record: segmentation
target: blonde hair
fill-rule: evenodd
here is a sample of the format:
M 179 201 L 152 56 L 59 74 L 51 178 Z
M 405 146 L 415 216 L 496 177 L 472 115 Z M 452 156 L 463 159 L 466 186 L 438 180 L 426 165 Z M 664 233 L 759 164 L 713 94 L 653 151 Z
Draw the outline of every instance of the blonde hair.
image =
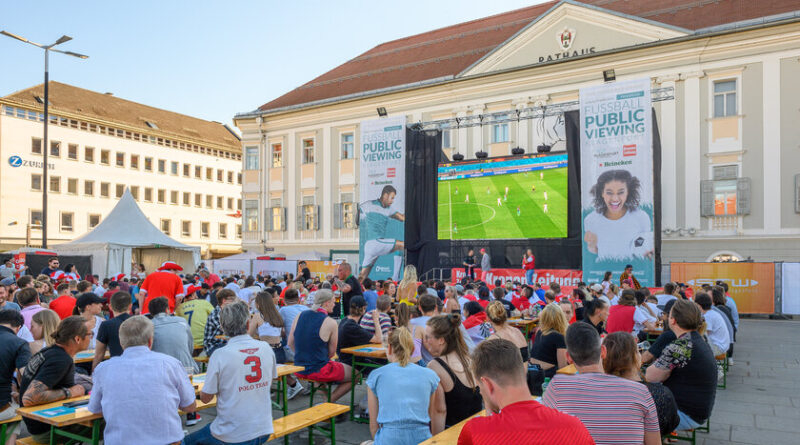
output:
M 486 310 L 488 317 L 493 324 L 497 325 L 501 325 L 505 323 L 507 319 L 507 313 L 504 307 L 500 301 L 495 300 L 487 306 Z
M 405 327 L 399 327 L 391 332 L 388 339 L 388 342 L 392 349 L 393 353 L 401 367 L 407 366 L 410 362 L 414 349 L 414 345 L 413 338 L 409 330 Z
M 540 314 L 539 317 L 539 326 L 542 331 L 542 335 L 546 335 L 555 332 L 565 335 L 568 326 L 568 322 L 565 315 L 560 306 L 552 304 L 547 304 Z
M 401 287 L 405 285 L 411 284 L 415 286 L 418 280 L 417 271 L 414 265 L 407 265 L 404 270 L 403 279 L 398 287 Z
M 52 338 L 52 335 L 56 330 L 60 321 L 60 317 L 53 310 L 45 309 L 35 313 L 32 317 L 32 321 L 42 326 L 42 338 L 46 344 L 48 339 Z

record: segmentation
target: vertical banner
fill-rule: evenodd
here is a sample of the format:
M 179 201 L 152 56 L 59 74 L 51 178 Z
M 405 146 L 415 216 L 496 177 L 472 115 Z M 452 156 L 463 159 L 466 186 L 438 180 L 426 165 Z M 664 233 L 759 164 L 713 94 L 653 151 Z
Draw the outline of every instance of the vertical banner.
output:
M 654 211 L 651 98 L 650 78 L 605 84 L 580 90 L 581 193 L 583 241 L 582 262 L 584 282 L 600 282 L 605 271 L 611 271 L 618 277 L 628 263 L 634 267 L 634 274 L 643 287 L 655 286 Z
M 797 285 L 800 281 L 800 263 L 782 263 L 782 289 L 782 305 L 781 310 L 782 314 L 800 315 L 800 289 Z
M 671 281 L 684 283 L 693 289 L 695 296 L 705 284 L 713 286 L 718 281 L 722 281 L 728 284 L 730 297 L 735 300 L 739 314 L 771 314 L 775 312 L 775 263 L 761 263 L 740 262 L 736 263 L 671 263 Z
M 403 265 L 405 204 L 405 133 L 405 117 L 401 116 L 361 122 L 361 133 L 359 229 L 360 240 L 358 278 L 384 279 L 388 278 L 399 279 Z

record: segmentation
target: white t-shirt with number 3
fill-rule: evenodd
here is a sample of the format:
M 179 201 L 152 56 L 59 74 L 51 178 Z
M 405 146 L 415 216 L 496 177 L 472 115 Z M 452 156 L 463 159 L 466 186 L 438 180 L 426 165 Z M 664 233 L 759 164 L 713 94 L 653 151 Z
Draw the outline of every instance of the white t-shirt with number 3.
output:
M 269 344 L 254 339 L 247 335 L 232 337 L 225 346 L 216 350 L 210 358 L 202 392 L 217 395 L 217 415 L 211 425 L 210 430 L 213 436 L 222 441 L 232 443 L 247 441 L 273 433 L 270 388 L 273 380 L 277 378 L 277 370 L 275 356 Z

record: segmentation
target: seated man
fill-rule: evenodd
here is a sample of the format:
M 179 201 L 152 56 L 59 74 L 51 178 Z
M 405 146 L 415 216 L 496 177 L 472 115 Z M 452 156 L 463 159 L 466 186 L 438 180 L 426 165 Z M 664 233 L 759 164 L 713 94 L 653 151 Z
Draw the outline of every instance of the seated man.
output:
M 352 363 L 352 355 L 342 353 L 340 349 L 351 347 L 358 346 L 370 343 L 376 343 L 380 344 L 382 341 L 382 333 L 380 323 L 380 318 L 376 309 L 371 313 L 371 317 L 373 326 L 371 332 L 359 325 L 359 321 L 366 311 L 367 303 L 364 297 L 360 295 L 356 295 L 351 298 L 350 303 L 350 313 L 347 318 L 341 321 L 338 328 L 338 337 L 337 352 L 339 356 L 339 361 L 345 363 Z
M 114 318 L 104 321 L 100 325 L 95 343 L 95 353 L 92 365 L 92 369 L 96 368 L 99 363 L 103 361 L 107 350 L 111 358 L 122 355 L 123 349 L 120 343 L 119 334 L 119 328 L 124 321 L 131 317 L 132 298 L 129 292 L 119 291 L 111 296 L 110 305 L 111 309 L 116 315 Z
M 703 324 L 702 313 L 698 306 L 690 300 L 677 299 L 671 309 L 667 325 L 677 338 L 665 347 L 654 363 L 648 367 L 645 375 L 648 382 L 661 382 L 672 391 L 677 405 L 680 422 L 676 430 L 687 430 L 699 427 L 710 417 L 714 404 L 717 382 L 717 366 L 712 350 L 697 331 Z
M 141 444 L 178 443 L 184 436 L 178 409 L 188 412 L 195 411 L 195 399 L 194 390 L 182 365 L 176 359 L 150 350 L 154 330 L 152 322 L 144 316 L 128 317 L 119 327 L 119 340 L 124 351 L 122 355 L 99 364 L 93 374 L 93 385 L 88 410 L 93 413 L 101 413 L 105 420 L 104 443 L 108 445 L 137 443 Z
M 5 309 L 0 311 L 0 421 L 6 421 L 14 417 L 19 406 L 12 398 L 12 382 L 17 382 L 17 377 L 21 375 L 21 371 L 27 364 L 31 356 L 28 342 L 16 336 L 25 321 L 22 316 L 17 310 Z M 7 426 L 8 436 L 8 444 L 14 444 L 20 424 L 11 424 Z
M 711 296 L 705 292 L 699 292 L 695 297 L 694 302 L 701 310 L 706 323 L 706 334 L 708 342 L 715 357 L 726 353 L 732 343 L 732 339 L 725 322 L 724 316 L 713 309 L 712 300 Z
M 207 301 L 203 298 L 199 298 L 198 294 L 208 293 L 208 286 L 205 288 L 196 289 L 195 292 L 189 292 L 176 310 L 175 314 L 184 318 L 190 326 L 194 348 L 202 348 L 203 344 L 204 331 L 210 314 L 214 311 L 214 307 Z
M 222 308 L 226 305 L 236 301 L 238 297 L 235 292 L 229 289 L 221 289 L 217 294 L 217 300 L 219 304 L 209 316 L 204 331 L 203 345 L 205 354 L 210 357 L 216 349 L 225 345 L 227 341 L 219 338 L 223 333 L 220 323 L 219 315 Z
M 586 427 L 577 419 L 534 401 L 528 388 L 525 368 L 519 365 L 522 359 L 519 349 L 510 341 L 503 339 L 493 339 L 480 343 L 472 354 L 472 370 L 478 382 L 486 411 L 493 415 L 482 417 L 476 417 L 468 421 L 460 433 L 458 440 L 458 445 L 489 445 L 510 443 L 527 444 L 552 444 L 577 445 L 594 443 Z
M 388 314 L 391 308 L 392 300 L 390 296 L 385 294 L 377 297 L 376 304 L 381 332 L 382 336 L 388 336 L 392 323 L 391 318 Z M 360 326 L 371 333 L 375 331 L 373 316 L 373 312 L 366 312 L 359 322 Z
M 48 308 L 56 312 L 60 319 L 66 318 L 72 315 L 74 309 L 76 304 L 76 299 L 70 291 L 70 284 L 65 283 L 61 283 L 56 288 L 58 295 L 58 297 L 51 301 L 48 306 Z
M 336 354 L 338 342 L 338 333 L 336 321 L 327 315 L 333 313 L 334 305 L 333 293 L 328 289 L 322 289 L 317 292 L 312 310 L 302 312 L 296 317 L 288 338 L 288 343 L 294 352 L 295 365 L 304 366 L 305 370 L 297 375 L 303 378 L 318 382 L 339 383 L 338 387 L 332 393 L 331 402 L 335 402 L 344 395 L 348 393 L 352 385 L 351 380 L 351 366 L 331 360 Z
M 154 328 L 153 342 L 151 349 L 155 352 L 159 352 L 170 356 L 178 360 L 184 368 L 192 368 L 194 373 L 198 371 L 196 363 L 192 357 L 193 341 L 188 323 L 181 317 L 168 315 L 169 303 L 165 297 L 152 298 L 148 303 L 148 311 L 153 316 L 152 321 Z
M 271 382 L 277 378 L 277 370 L 274 352 L 268 343 L 254 339 L 247 334 L 250 313 L 247 304 L 240 300 L 225 306 L 220 313 L 220 322 L 224 332 L 229 338 L 226 345 L 219 348 L 210 359 L 203 389 L 200 393 L 200 401 L 207 403 L 217 396 L 216 416 L 212 423 L 186 437 L 182 443 L 188 445 L 211 444 L 260 444 L 266 441 L 273 431 L 270 392 Z
M 22 406 L 32 406 L 46 404 L 61 400 L 84 395 L 86 391 L 83 386 L 74 383 L 75 367 L 73 358 L 76 353 L 88 348 L 92 334 L 82 316 L 70 316 L 60 322 L 56 330 L 48 340 L 53 342 L 32 357 L 23 371 L 20 386 L 20 390 Z M 27 428 L 36 443 L 50 443 L 50 425 L 27 418 L 23 418 Z
M 632 443 L 650 445 L 661 445 L 661 439 L 656 407 L 646 385 L 604 373 L 602 362 L 606 352 L 596 328 L 586 323 L 573 323 L 566 331 L 567 360 L 575 365 L 578 371 L 577 375 L 556 375 L 550 383 L 541 399 L 543 404 L 576 417 L 581 420 L 597 443 Z

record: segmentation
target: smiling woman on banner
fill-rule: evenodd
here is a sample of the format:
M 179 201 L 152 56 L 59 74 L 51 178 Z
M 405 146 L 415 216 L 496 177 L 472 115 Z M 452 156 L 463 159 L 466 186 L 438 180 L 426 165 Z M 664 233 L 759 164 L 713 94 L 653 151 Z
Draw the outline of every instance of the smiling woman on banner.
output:
M 652 257 L 654 251 L 650 217 L 645 211 L 639 209 L 640 195 L 640 181 L 626 170 L 619 169 L 602 172 L 590 192 L 593 198 L 594 210 L 584 219 L 585 239 L 588 251 L 598 255 L 598 260 L 607 259 L 620 259 L 634 257 Z

